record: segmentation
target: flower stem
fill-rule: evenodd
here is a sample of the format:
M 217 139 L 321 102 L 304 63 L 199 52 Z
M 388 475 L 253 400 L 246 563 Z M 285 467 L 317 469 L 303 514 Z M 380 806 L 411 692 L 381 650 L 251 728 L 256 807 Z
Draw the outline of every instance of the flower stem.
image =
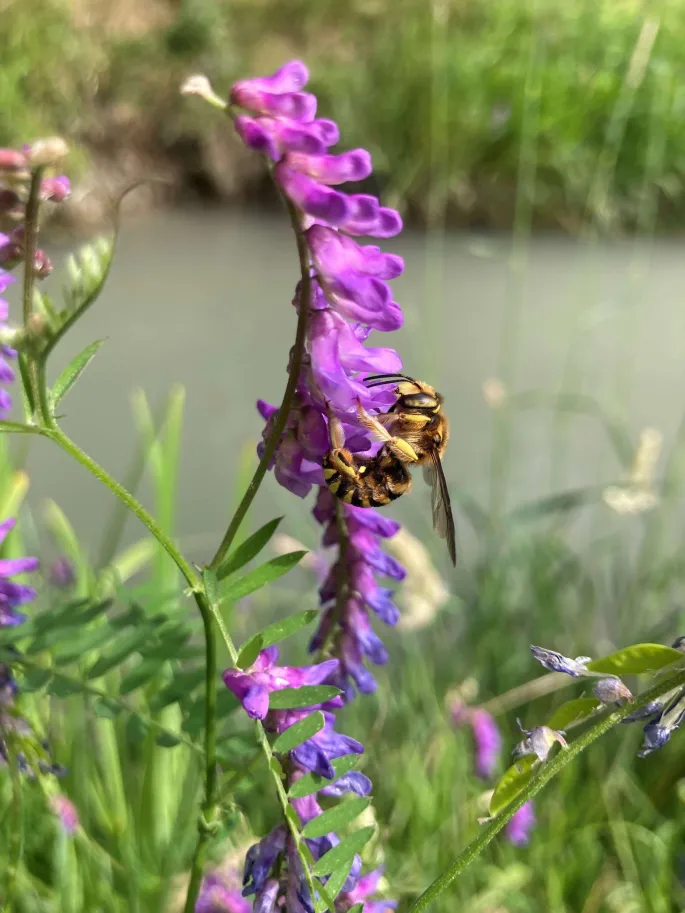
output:
M 532 798 L 558 773 L 586 748 L 631 713 L 670 690 L 685 685 L 685 670 L 682 670 L 643 693 L 638 698 L 604 717 L 550 761 L 541 766 L 539 772 L 501 814 L 485 827 L 477 838 L 471 842 L 452 864 L 424 892 L 410 908 L 409 913 L 421 913 L 446 890 L 449 886 L 482 851 L 504 827 L 521 807 Z
M 101 466 L 65 434 L 52 419 L 49 426 L 43 430 L 44 434 L 56 443 L 84 467 L 103 484 L 131 510 L 148 529 L 175 562 L 190 587 L 197 588 L 200 584 L 198 576 L 190 564 L 181 554 L 173 542 L 147 510 L 115 479 Z
M 33 299 L 33 286 L 35 275 L 34 265 L 38 231 L 39 199 L 39 193 L 42 174 L 42 169 L 38 168 L 32 174 L 28 197 L 25 210 L 24 229 L 24 262 L 23 285 L 23 317 L 25 326 L 29 321 L 32 313 Z
M 300 374 L 305 345 L 311 294 L 311 279 L 308 247 L 301 228 L 300 218 L 296 209 L 289 201 L 285 200 L 287 209 L 296 238 L 301 274 L 301 295 L 296 334 L 289 374 L 281 405 L 275 419 L 271 433 L 266 441 L 262 457 L 216 553 L 208 567 L 216 570 L 226 556 L 268 469 L 285 428 L 292 406 Z

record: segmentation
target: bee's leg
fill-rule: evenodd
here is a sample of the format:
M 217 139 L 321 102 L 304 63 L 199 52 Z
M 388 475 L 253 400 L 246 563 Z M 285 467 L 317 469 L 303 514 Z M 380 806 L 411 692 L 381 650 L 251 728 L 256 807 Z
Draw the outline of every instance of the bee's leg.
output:
M 328 420 L 329 436 L 331 444 L 331 450 L 327 456 L 327 461 L 332 469 L 351 479 L 357 480 L 359 476 L 352 454 L 344 447 L 345 441 L 345 437 L 342 424 L 329 408 L 328 413 Z
M 371 434 L 374 439 L 382 441 L 386 444 L 389 450 L 402 462 L 418 462 L 418 457 L 414 449 L 407 441 L 400 437 L 396 437 L 390 434 L 388 430 L 376 419 L 367 413 L 358 401 L 357 410 L 357 415 L 361 423 Z

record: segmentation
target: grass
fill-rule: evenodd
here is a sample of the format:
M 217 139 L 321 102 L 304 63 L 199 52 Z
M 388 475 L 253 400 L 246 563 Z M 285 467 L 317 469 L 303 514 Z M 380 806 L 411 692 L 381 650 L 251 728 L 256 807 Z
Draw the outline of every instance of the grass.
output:
M 222 94 L 238 76 L 266 71 L 297 54 L 307 60 L 322 109 L 339 121 L 347 144 L 370 147 L 388 202 L 399 204 L 405 213 L 437 226 L 447 219 L 475 226 L 509 227 L 514 223 L 521 151 L 527 129 L 524 114 L 532 93 L 537 94 L 537 172 L 529 203 L 535 223 L 580 232 L 590 216 L 602 229 L 642 228 L 646 170 L 657 193 L 654 202 L 661 226 L 676 229 L 681 212 L 685 134 L 680 74 L 684 61 L 685 9 L 673 0 L 659 0 L 648 9 L 636 0 L 577 0 L 565 5 L 535 0 L 507 0 L 503 3 L 405 0 L 371 3 L 292 0 L 184 0 L 180 4 L 151 0 L 113 14 L 108 4 L 90 4 L 88 14 L 64 0 L 29 0 L 6 8 L 6 28 L 12 39 L 0 79 L 0 143 L 19 143 L 49 129 L 79 138 L 86 153 L 98 150 L 100 163 L 109 143 L 177 164 L 181 181 L 220 195 L 227 173 L 240 175 L 232 193 L 245 188 L 255 175 L 237 165 L 236 150 L 219 153 L 208 115 L 178 98 L 178 85 L 189 72 L 205 71 Z M 656 113 L 661 137 L 658 155 L 649 146 Z M 136 128 L 122 135 L 121 115 Z M 527 77 L 534 57 L 536 86 Z

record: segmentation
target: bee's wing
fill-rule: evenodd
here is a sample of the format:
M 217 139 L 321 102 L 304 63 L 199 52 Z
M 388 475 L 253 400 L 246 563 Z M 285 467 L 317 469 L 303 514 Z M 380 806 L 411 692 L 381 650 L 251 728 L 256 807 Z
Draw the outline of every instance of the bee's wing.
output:
M 430 462 L 425 464 L 423 468 L 425 481 L 431 486 L 433 523 L 435 532 L 442 538 L 446 539 L 448 550 L 452 563 L 456 566 L 456 540 L 455 527 L 449 494 L 438 449 L 433 448 L 431 452 Z

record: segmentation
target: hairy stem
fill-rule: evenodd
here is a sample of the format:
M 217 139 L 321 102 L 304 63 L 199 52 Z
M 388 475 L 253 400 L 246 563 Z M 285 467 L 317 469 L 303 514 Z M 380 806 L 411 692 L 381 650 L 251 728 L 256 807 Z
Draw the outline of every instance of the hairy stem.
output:
M 300 373 L 305 344 L 311 293 L 311 280 L 308 247 L 302 231 L 298 212 L 292 204 L 286 200 L 286 206 L 296 238 L 301 274 L 301 293 L 296 335 L 289 375 L 281 405 L 275 419 L 271 433 L 266 441 L 263 454 L 258 466 L 233 517 L 217 551 L 209 565 L 210 569 L 217 569 L 227 554 L 268 469 L 285 428 L 292 406 Z
M 84 467 L 128 507 L 148 529 L 175 562 L 190 587 L 195 588 L 199 587 L 199 578 L 192 566 L 181 554 L 173 542 L 147 510 L 115 479 L 101 466 L 74 442 L 52 421 L 42 432 Z
M 410 908 L 409 913 L 421 913 L 429 907 L 485 848 L 505 826 L 522 806 L 531 799 L 586 748 L 635 710 L 656 699 L 671 690 L 685 685 L 685 669 L 660 682 L 631 702 L 604 717 L 550 761 L 543 764 L 524 790 L 515 798 L 505 810 L 485 827 L 476 839 L 471 842 L 446 871 L 435 880 Z
M 37 244 L 39 207 L 40 206 L 39 195 L 43 169 L 40 168 L 33 172 L 26 204 L 24 226 L 24 262 L 23 285 L 23 313 L 24 325 L 28 324 L 32 313 L 33 297 L 33 287 L 35 276 L 34 263 Z

